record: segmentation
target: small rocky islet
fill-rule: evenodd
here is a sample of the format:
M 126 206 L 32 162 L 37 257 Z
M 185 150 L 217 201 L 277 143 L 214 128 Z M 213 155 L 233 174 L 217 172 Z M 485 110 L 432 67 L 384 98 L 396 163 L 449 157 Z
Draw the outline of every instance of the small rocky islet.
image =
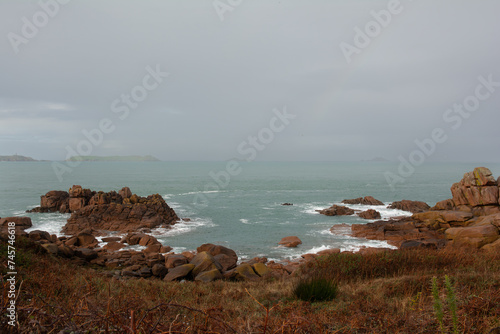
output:
M 246 262 L 239 262 L 235 251 L 223 246 L 207 243 L 190 252 L 174 253 L 171 247 L 162 244 L 149 232 L 156 227 L 170 228 L 182 219 L 172 210 L 159 194 L 142 197 L 132 193 L 127 186 L 118 191 L 98 192 L 76 185 L 67 191 L 50 191 L 41 197 L 41 205 L 28 212 L 56 212 L 72 213 L 62 231 L 66 236 L 51 235 L 47 232 L 36 230 L 28 234 L 24 230 L 32 226 L 31 219 L 27 217 L 10 217 L 0 219 L 1 235 L 6 236 L 9 221 L 16 224 L 16 234 L 29 237 L 49 253 L 65 258 L 82 265 L 91 264 L 104 268 L 104 274 L 118 279 L 143 278 L 154 278 L 169 281 L 186 279 L 207 282 L 220 279 L 237 280 L 257 280 L 263 277 L 286 277 L 292 275 L 303 262 L 311 261 L 319 256 L 340 253 L 340 249 L 330 249 L 314 254 L 303 254 L 301 261 L 286 261 L 279 263 L 258 257 Z M 393 203 L 388 207 L 413 212 L 411 216 L 351 225 L 339 224 L 333 226 L 330 232 L 348 234 L 355 237 L 385 241 L 401 249 L 425 247 L 435 249 L 450 247 L 468 248 L 483 251 L 500 251 L 500 179 L 495 179 L 489 169 L 479 166 L 472 172 L 466 173 L 461 181 L 451 186 L 452 198 L 439 202 L 432 208 L 423 202 L 405 200 Z M 380 219 L 380 213 L 372 209 L 360 212 L 338 204 L 317 212 L 329 216 L 357 214 L 361 218 L 373 220 Z M 370 196 L 342 201 L 343 204 L 382 205 L 384 204 Z M 303 242 L 296 236 L 288 236 L 278 242 L 283 247 L 296 247 Z M 364 248 L 359 251 L 365 253 L 385 251 L 398 251 L 385 248 Z M 140 251 L 122 248 L 134 245 L 140 245 L 146 247 Z M 100 235 L 105 245 L 101 246 L 97 239 Z

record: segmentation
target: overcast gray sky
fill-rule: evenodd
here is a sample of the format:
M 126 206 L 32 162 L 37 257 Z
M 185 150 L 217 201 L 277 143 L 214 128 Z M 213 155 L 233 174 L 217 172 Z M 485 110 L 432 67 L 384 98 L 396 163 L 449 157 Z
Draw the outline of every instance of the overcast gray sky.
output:
M 395 161 L 419 149 L 415 141 L 429 138 L 435 129 L 442 129 L 435 151 L 430 150 L 428 160 L 500 162 L 500 36 L 500 1 L 444 1 L 260 0 L 161 0 L 157 1 L 51 0 L 33 1 L 1 0 L 0 8 L 0 155 L 21 154 L 40 159 L 66 159 L 68 149 L 86 148 L 83 130 L 92 131 L 105 119 L 107 132 L 95 137 L 91 149 L 92 155 L 153 155 L 163 160 L 220 160 L 250 157 L 242 153 L 252 147 L 249 136 L 257 137 L 258 160 L 361 160 L 382 156 Z M 283 126 L 275 120 L 272 136 L 268 130 L 276 110 L 296 116 Z M 147 75 L 158 68 L 169 75 L 159 77 L 160 84 Z M 133 109 L 119 99 L 134 92 Z M 461 113 L 452 106 L 469 103 Z M 130 110 L 126 117 L 124 107 Z

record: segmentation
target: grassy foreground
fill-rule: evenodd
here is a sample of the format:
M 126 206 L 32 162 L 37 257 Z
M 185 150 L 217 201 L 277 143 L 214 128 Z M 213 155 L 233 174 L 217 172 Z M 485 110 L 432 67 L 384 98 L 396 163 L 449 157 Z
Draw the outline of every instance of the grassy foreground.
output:
M 6 246 L 2 243 L 0 251 L 2 279 L 0 333 L 442 333 L 489 333 L 493 328 L 500 327 L 500 255 L 458 250 L 411 250 L 365 255 L 345 253 L 321 258 L 304 266 L 299 277 L 282 280 L 270 279 L 254 282 L 233 282 L 219 281 L 211 283 L 183 282 L 168 283 L 158 280 L 144 279 L 121 281 L 106 277 L 100 268 L 82 267 L 63 259 L 43 254 L 39 247 L 27 240 L 18 240 L 16 259 L 18 274 L 17 289 L 20 293 L 17 300 L 18 323 L 16 327 L 9 326 L 6 315 L 8 283 L 3 276 L 6 272 L 7 255 Z M 334 280 L 339 287 L 335 300 L 312 303 L 295 299 L 293 291 L 300 278 L 311 275 Z M 449 288 L 445 287 L 445 276 L 449 277 Z M 433 290 L 432 278 L 436 277 Z

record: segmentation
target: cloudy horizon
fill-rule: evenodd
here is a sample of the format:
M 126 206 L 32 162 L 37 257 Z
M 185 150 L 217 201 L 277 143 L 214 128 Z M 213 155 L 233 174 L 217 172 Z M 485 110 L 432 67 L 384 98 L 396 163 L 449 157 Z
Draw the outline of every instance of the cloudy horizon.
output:
M 434 161 L 499 162 L 500 50 L 498 43 L 500 2 L 490 1 L 384 1 L 270 0 L 240 1 L 133 1 L 63 0 L 19 1 L 8 0 L 1 3 L 0 92 L 0 155 L 18 154 L 46 160 L 65 160 L 72 151 L 86 155 L 152 155 L 162 160 L 223 160 L 232 159 L 294 161 L 356 161 L 382 157 L 395 161 L 399 159 Z

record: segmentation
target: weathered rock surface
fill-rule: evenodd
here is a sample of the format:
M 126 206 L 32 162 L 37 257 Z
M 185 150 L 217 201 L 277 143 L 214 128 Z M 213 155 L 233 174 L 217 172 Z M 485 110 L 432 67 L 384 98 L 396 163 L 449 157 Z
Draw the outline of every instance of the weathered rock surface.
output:
M 215 269 L 220 270 L 222 269 L 222 266 L 207 252 L 201 252 L 196 255 L 190 262 L 190 264 L 194 264 L 195 268 L 193 269 L 192 273 L 194 277 L 197 277 L 201 272 L 208 271 Z
M 339 216 L 348 215 L 352 215 L 356 212 L 355 211 L 347 207 L 343 206 L 334 205 L 329 208 L 321 210 L 315 210 L 321 214 L 328 216 L 334 216 L 341 215 Z
M 451 189 L 453 200 L 455 206 L 467 205 L 472 207 L 488 205 L 499 205 L 499 186 L 492 174 L 490 170 L 484 167 L 478 167 L 472 172 L 466 173 L 461 181 L 452 185 Z
M 499 229 L 492 225 L 482 225 L 480 226 L 475 226 L 452 228 L 447 229 L 445 233 L 447 239 L 452 240 L 454 246 L 471 246 L 475 248 L 480 248 L 487 244 L 492 243 L 499 239 Z
M 171 281 L 180 279 L 188 277 L 191 273 L 195 266 L 194 264 L 185 264 L 174 268 L 173 269 L 168 271 L 168 273 L 164 278 L 165 281 Z
M 281 239 L 281 240 L 278 244 L 282 246 L 292 248 L 292 247 L 296 247 L 300 244 L 302 244 L 302 241 L 296 236 L 288 236 L 290 237 L 285 237 Z
M 346 204 L 353 204 L 372 205 L 384 205 L 384 203 L 378 200 L 371 196 L 364 196 L 366 197 L 361 197 L 354 199 L 346 199 L 341 202 L 341 203 Z
M 132 193 L 128 187 L 122 188 L 118 193 L 114 191 L 106 192 L 97 192 L 85 189 L 78 185 L 74 185 L 68 192 L 62 191 L 50 191 L 41 197 L 41 205 L 28 212 L 50 212 L 73 213 L 61 231 L 66 234 L 74 235 L 85 229 L 92 229 L 96 235 L 101 231 L 113 231 L 128 232 L 137 231 L 142 228 L 167 227 L 176 223 L 179 219 L 174 210 L 170 208 L 160 195 L 156 194 L 144 198 Z
M 61 231 L 66 234 L 75 234 L 84 229 L 91 228 L 98 233 L 98 231 L 112 231 L 129 232 L 136 231 L 142 228 L 167 227 L 178 221 L 179 219 L 175 212 L 165 202 L 161 196 L 157 194 L 146 197 L 140 197 L 136 195 L 130 195 L 130 189 L 122 189 L 119 194 L 113 191 L 107 193 L 101 192 L 91 192 L 86 189 L 81 190 L 81 187 L 73 186 L 71 193 L 71 200 L 76 199 L 80 200 L 78 209 L 74 211 L 66 224 Z M 154 240 L 146 244 L 148 245 L 154 242 Z M 81 195 L 86 197 L 74 197 Z M 148 239 L 154 238 L 150 236 Z
M 197 248 L 197 252 L 199 253 L 203 252 L 207 252 L 211 255 L 223 266 L 223 270 L 226 271 L 231 269 L 235 267 L 238 261 L 238 257 L 235 251 L 226 247 L 220 245 L 208 244 L 204 244 Z
M 31 218 L 27 217 L 8 217 L 4 218 L 0 218 L 0 235 L 8 238 L 9 231 L 9 227 L 14 227 L 15 235 L 26 235 L 25 229 L 32 227 L 32 223 Z
M 217 269 L 213 269 L 211 270 L 202 272 L 195 277 L 195 281 L 207 282 L 211 282 L 217 280 L 222 279 L 224 278 L 220 271 Z
M 70 213 L 69 206 L 69 196 L 68 192 L 62 191 L 58 191 L 54 190 L 50 191 L 41 197 L 41 205 L 28 211 L 29 212 L 56 212 L 58 211 L 62 213 Z
M 376 219 L 380 219 L 381 217 L 380 211 L 379 213 L 378 211 L 371 209 L 358 213 L 358 216 L 365 219 L 369 219 L 371 220 Z
M 386 208 L 395 209 L 411 212 L 412 213 L 416 213 L 428 211 L 430 207 L 427 203 L 419 201 L 401 200 L 403 201 L 397 201 L 392 203 Z
M 451 190 L 452 198 L 438 202 L 430 211 L 415 213 L 411 217 L 396 219 L 386 222 L 380 221 L 363 225 L 353 225 L 351 229 L 354 236 L 363 237 L 370 239 L 385 240 L 402 248 L 413 248 L 418 247 L 441 248 L 447 244 L 451 247 L 468 247 L 490 249 L 496 249 L 489 244 L 497 243 L 500 236 L 500 205 L 499 200 L 500 194 L 499 181 L 495 179 L 489 169 L 482 167 L 478 167 L 472 172 L 466 173 L 461 181 L 452 185 Z M 409 206 L 403 206 L 405 201 L 401 201 L 395 208 L 411 211 Z M 422 209 L 426 208 L 423 204 Z

